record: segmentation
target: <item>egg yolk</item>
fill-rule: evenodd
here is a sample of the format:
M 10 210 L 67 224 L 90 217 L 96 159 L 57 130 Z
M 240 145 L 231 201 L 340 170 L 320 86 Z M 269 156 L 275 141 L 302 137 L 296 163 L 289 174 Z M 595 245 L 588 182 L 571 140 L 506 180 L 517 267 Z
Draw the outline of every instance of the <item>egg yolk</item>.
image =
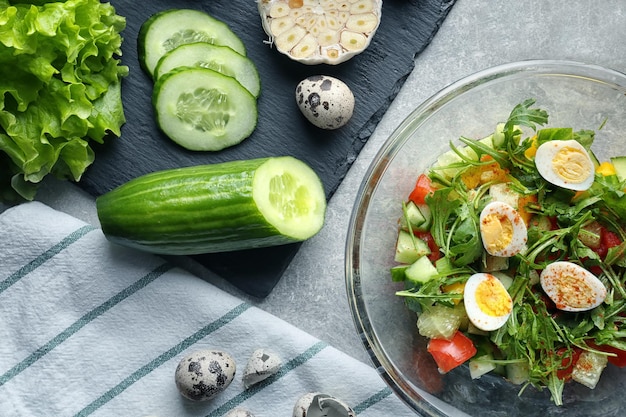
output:
M 594 171 L 586 154 L 580 150 L 572 147 L 565 146 L 556 153 L 552 160 L 552 168 L 555 174 L 564 181 L 570 183 L 581 183 Z
M 481 311 L 490 316 L 499 317 L 506 315 L 512 311 L 512 300 L 508 293 L 495 276 L 488 275 L 486 279 L 481 282 L 477 287 L 475 291 L 475 299 Z
M 491 253 L 501 251 L 511 243 L 513 235 L 513 225 L 507 217 L 496 213 L 486 215 L 481 224 L 481 233 L 487 249 Z

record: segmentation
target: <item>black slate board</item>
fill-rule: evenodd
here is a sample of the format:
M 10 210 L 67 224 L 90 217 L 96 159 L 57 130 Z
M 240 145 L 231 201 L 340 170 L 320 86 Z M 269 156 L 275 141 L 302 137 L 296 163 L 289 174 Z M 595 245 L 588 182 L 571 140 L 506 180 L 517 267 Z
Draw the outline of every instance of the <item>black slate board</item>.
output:
M 95 146 L 96 161 L 86 172 L 79 185 L 92 195 L 97 196 L 137 176 L 162 169 L 268 156 L 291 155 L 309 163 L 322 179 L 328 199 L 332 196 L 414 66 L 414 57 L 427 46 L 454 4 L 454 0 L 384 0 L 381 24 L 369 47 L 365 52 L 338 66 L 306 66 L 290 60 L 266 44 L 267 37 L 263 31 L 255 0 L 158 1 L 111 0 L 118 13 L 127 18 L 127 27 L 123 34 L 124 38 L 122 62 L 130 68 L 130 74 L 123 82 L 123 99 L 127 123 L 123 126 L 121 138 L 108 140 L 105 144 Z M 227 23 L 243 40 L 249 56 L 259 68 L 263 91 L 259 100 L 259 122 L 253 135 L 237 146 L 215 153 L 200 153 L 187 151 L 167 139 L 155 126 L 151 104 L 152 80 L 140 69 L 137 57 L 137 34 L 142 23 L 156 12 L 172 8 L 191 8 L 203 10 Z M 195 256 L 196 260 L 247 293 L 262 298 L 270 293 L 301 245 L 291 245 L 230 253 Z M 347 125 L 337 131 L 325 131 L 312 127 L 300 113 L 295 103 L 294 90 L 299 81 L 308 76 L 317 74 L 331 75 L 341 79 L 352 88 L 356 101 L 356 108 L 352 119 Z

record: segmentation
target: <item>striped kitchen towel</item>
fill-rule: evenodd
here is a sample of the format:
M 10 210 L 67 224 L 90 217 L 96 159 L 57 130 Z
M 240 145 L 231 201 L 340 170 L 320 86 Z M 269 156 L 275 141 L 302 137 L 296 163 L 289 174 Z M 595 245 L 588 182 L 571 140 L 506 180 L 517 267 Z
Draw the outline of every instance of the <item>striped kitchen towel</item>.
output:
M 321 392 L 333 395 L 349 404 L 359 416 L 412 416 L 416 415 L 391 393 L 375 370 L 287 323 L 227 293 L 158 257 L 113 245 L 105 239 L 100 229 L 35 201 L 11 208 L 0 214 L 0 417 L 61 416 L 170 417 L 195 416 L 222 416 L 241 406 L 257 416 L 291 416 L 297 399 L 307 392 Z M 225 390 L 207 402 L 192 402 L 180 396 L 174 382 L 174 372 L 179 361 L 188 353 L 206 348 L 226 351 L 235 359 L 237 370 L 234 380 Z M 281 357 L 282 365 L 273 376 L 247 388 L 240 377 L 253 351 L 259 348 L 271 349 Z

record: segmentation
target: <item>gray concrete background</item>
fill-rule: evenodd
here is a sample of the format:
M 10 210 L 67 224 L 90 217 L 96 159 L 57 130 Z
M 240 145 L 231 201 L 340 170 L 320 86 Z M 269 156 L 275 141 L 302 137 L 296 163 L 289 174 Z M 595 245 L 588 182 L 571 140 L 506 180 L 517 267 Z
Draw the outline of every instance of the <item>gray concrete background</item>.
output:
M 565 59 L 597 64 L 626 73 L 626 1 L 622 0 L 536 0 L 496 1 L 458 0 L 430 45 L 417 57 L 415 68 L 329 204 L 326 223 L 321 233 L 305 243 L 272 293 L 263 300 L 251 299 L 227 283 L 195 265 L 186 266 L 216 285 L 285 320 L 357 358 L 368 362 L 368 357 L 354 328 L 346 297 L 344 271 L 344 255 L 347 229 L 356 194 L 367 167 L 384 142 L 399 124 L 422 102 L 454 81 L 486 68 L 510 62 L 531 59 Z M 93 199 L 72 184 L 47 179 L 37 199 L 93 224 L 98 225 Z

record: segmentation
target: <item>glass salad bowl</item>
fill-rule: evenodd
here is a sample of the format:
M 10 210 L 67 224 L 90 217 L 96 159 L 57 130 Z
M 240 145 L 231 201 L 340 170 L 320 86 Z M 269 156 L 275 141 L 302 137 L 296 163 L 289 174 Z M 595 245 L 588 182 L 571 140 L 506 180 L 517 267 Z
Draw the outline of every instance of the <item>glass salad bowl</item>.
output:
M 351 310 L 357 330 L 373 363 L 392 390 L 418 414 L 425 416 L 552 416 L 585 417 L 622 415 L 626 407 L 626 370 L 609 364 L 594 390 L 575 382 L 565 384 L 561 405 L 554 404 L 547 389 L 540 390 L 530 385 L 524 389 L 491 372 L 477 379 L 471 379 L 467 364 L 442 374 L 426 349 L 428 340 L 418 334 L 415 315 L 395 293 L 404 288 L 402 283 L 391 282 L 390 268 L 397 264 L 394 259 L 399 220 L 402 216 L 402 205 L 415 185 L 417 177 L 436 161 L 437 157 L 450 149 L 450 142 L 460 146 L 459 137 L 479 139 L 491 134 L 498 123 L 505 122 L 514 106 L 530 98 L 537 100 L 535 105 L 549 113 L 548 127 L 572 127 L 576 130 L 588 129 L 597 132 L 592 150 L 601 162 L 613 156 L 626 155 L 626 75 L 606 68 L 576 62 L 540 60 L 506 64 L 471 75 L 445 88 L 415 109 L 387 140 L 368 169 L 358 193 L 349 226 L 346 250 L 346 285 Z

